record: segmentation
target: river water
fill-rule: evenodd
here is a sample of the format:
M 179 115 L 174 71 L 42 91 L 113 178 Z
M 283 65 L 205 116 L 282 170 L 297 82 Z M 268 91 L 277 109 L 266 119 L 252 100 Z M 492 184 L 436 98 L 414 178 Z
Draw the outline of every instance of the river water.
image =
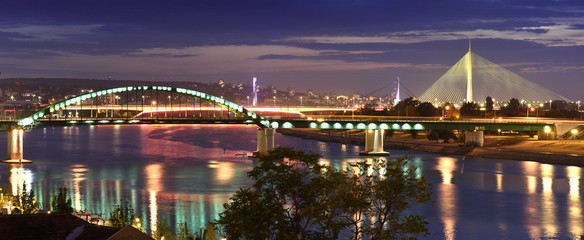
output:
M 24 134 L 24 157 L 35 162 L 19 168 L 6 164 L 0 165 L 0 182 L 8 193 L 24 183 L 35 192 L 41 205 L 47 207 L 60 187 L 67 187 L 76 209 L 99 214 L 107 218 L 111 210 L 122 200 L 127 201 L 143 219 L 146 230 L 151 231 L 157 218 L 164 217 L 172 224 L 187 222 L 192 229 L 198 229 L 216 218 L 231 195 L 240 188 L 252 185 L 245 173 L 253 168 L 253 161 L 235 154 L 248 153 L 256 149 L 256 126 L 210 125 L 116 125 L 40 128 Z M 575 239 L 584 234 L 582 168 L 533 162 L 441 155 L 414 152 L 409 154 L 410 163 L 420 169 L 432 187 L 433 202 L 414 210 L 427 217 L 431 234 L 427 239 Z M 318 153 L 324 156 L 322 161 L 338 168 L 345 168 L 347 163 L 366 159 L 358 155 L 359 146 L 302 139 L 276 134 L 276 144 Z M 0 134 L 0 146 L 6 145 L 6 131 Z M 405 155 L 405 151 L 391 150 L 392 157 Z M 3 146 L 0 155 L 6 153 Z

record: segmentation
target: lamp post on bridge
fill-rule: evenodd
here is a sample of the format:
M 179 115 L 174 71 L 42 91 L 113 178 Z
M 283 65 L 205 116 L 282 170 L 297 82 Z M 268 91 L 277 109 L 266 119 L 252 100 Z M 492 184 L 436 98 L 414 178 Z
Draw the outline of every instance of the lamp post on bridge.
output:
M 445 109 L 447 111 L 451 108 L 449 107 L 451 106 L 447 105 L 443 107 L 442 110 L 442 117 L 443 121 L 445 117 Z

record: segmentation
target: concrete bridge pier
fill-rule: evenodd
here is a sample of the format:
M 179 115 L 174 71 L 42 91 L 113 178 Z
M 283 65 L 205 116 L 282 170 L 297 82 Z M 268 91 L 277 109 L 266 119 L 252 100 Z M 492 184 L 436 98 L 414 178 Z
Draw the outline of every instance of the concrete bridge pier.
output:
M 384 131 L 383 129 L 379 130 L 374 130 L 370 129 L 366 131 L 365 136 L 365 150 L 358 153 L 361 155 L 365 155 L 384 156 L 389 155 L 389 152 L 385 152 L 383 148 L 383 144 L 384 142 L 383 137 Z
M 482 147 L 484 144 L 484 131 L 470 131 L 465 133 L 465 145 L 468 145 Z
M 261 155 L 267 155 L 269 151 L 273 149 L 274 147 L 274 132 L 275 132 L 273 128 L 265 128 L 263 129 L 261 128 L 257 130 L 257 152 L 256 150 L 252 156 L 257 157 Z
M 7 159 L 2 162 L 9 163 L 30 163 L 31 161 L 23 159 L 23 141 L 24 129 L 20 128 L 12 128 L 7 135 L 8 139 L 7 140 Z

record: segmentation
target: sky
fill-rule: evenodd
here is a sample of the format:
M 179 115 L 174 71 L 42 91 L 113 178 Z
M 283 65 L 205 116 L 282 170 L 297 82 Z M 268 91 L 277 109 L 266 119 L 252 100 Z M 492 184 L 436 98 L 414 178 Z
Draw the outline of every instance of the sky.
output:
M 508 69 L 521 76 L 575 101 L 584 99 L 584 0 L 555 1 L 527 0 L 420 0 L 398 1 L 376 0 L 246 0 L 130 1 L 109 0 L 93 1 L 84 0 L 36 1 L 3 1 L 0 10 L 0 78 L 31 77 L 51 77 L 132 80 L 161 80 L 211 82 L 250 82 L 253 76 L 257 76 L 262 86 L 273 85 L 282 90 L 293 88 L 301 92 L 311 90 L 325 94 L 332 92 L 337 94 L 370 93 L 380 96 L 390 94 L 397 76 L 412 95 L 419 96 L 468 51 L 468 38 L 472 39 L 473 52 Z

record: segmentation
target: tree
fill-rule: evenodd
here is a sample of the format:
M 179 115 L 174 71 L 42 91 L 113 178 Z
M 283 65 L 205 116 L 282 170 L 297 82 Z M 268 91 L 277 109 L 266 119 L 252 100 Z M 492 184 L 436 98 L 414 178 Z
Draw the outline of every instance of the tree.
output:
M 364 104 L 361 108 L 360 107 L 357 111 L 358 114 L 363 115 L 378 115 L 378 113 L 375 109 L 376 105 L 375 104 L 367 103 L 368 104 Z
M 359 172 L 357 176 L 362 180 L 362 188 L 371 189 L 371 193 L 368 197 L 369 211 L 367 215 L 375 217 L 370 224 L 363 224 L 363 233 L 371 239 L 415 239 L 417 235 L 427 236 L 429 232 L 426 226 L 428 224 L 425 220 L 425 216 L 413 214 L 404 214 L 404 211 L 411 208 L 412 204 L 419 205 L 431 201 L 431 194 L 424 178 L 420 174 L 417 168 L 409 166 L 406 158 L 403 157 L 390 161 L 383 159 L 377 159 L 370 163 L 363 161 L 358 163 Z M 369 170 L 373 173 L 368 174 Z
M 71 198 L 67 198 L 67 188 L 62 187 L 64 188 L 59 188 L 59 192 L 57 196 L 54 197 L 52 203 L 51 202 L 52 211 L 58 213 L 70 214 L 74 211 Z
M 449 130 L 440 130 L 439 129 L 438 134 L 439 139 L 442 139 L 444 143 L 448 143 L 451 139 L 455 141 L 457 140 L 457 136 L 455 135 L 453 131 Z
M 156 224 L 156 229 L 157 230 L 152 233 L 152 237 L 157 240 L 166 239 L 171 239 L 172 237 L 173 228 L 169 225 L 166 218 L 164 217 L 158 217 Z
M 486 104 L 485 103 L 486 107 L 486 110 L 489 111 L 493 111 L 493 108 L 494 104 L 493 99 L 489 96 L 488 95 L 485 102 Z
M 180 224 L 179 222 L 179 227 L 177 231 L 176 240 L 195 240 L 195 235 L 188 227 L 187 223 L 185 222 L 181 222 Z
M 132 225 L 135 228 L 141 231 L 145 231 L 144 230 L 139 217 L 134 213 L 134 209 L 130 208 L 128 201 L 121 201 L 121 204 L 116 206 L 114 210 L 110 213 L 110 217 L 109 222 L 112 227 L 124 227 L 128 225 Z
M 397 115 L 402 116 L 407 116 L 414 115 L 415 111 L 415 107 L 419 105 L 421 103 L 418 101 L 411 97 L 409 97 L 400 102 L 395 106 L 393 107 L 393 111 L 397 113 Z
M 384 133 L 384 138 L 389 139 L 395 134 L 395 130 L 385 130 Z
M 416 107 L 415 111 L 418 116 L 422 116 L 429 117 L 434 116 L 436 113 L 436 109 L 432 103 L 428 102 L 423 102 L 425 103 L 422 103 Z
M 15 207 L 23 214 L 34 214 L 38 212 L 39 211 L 39 207 L 38 202 L 36 202 L 34 191 L 31 190 L 30 192 L 27 191 L 26 184 L 23 184 L 23 188 L 21 193 L 20 194 L 16 196 Z
M 410 134 L 411 134 L 412 138 L 415 139 L 417 138 L 418 134 L 418 130 L 406 130 L 405 133 Z
M 479 108 L 477 104 L 473 102 L 466 102 L 465 104 L 464 102 L 460 109 L 460 114 L 464 116 L 474 116 L 478 115 L 478 108 Z
M 455 135 L 453 131 L 447 130 L 431 130 L 428 134 L 427 136 L 428 140 L 437 142 L 441 139 L 444 143 L 448 143 L 451 139 L 456 141 L 457 140 L 457 136 Z
M 406 238 L 429 234 L 423 216 L 404 213 L 413 204 L 421 204 L 429 201 L 431 194 L 428 186 L 415 167 L 409 166 L 405 158 L 390 161 L 376 160 L 372 163 L 360 162 L 345 170 L 339 170 L 319 163 L 319 155 L 287 148 L 276 148 L 267 156 L 261 156 L 255 168 L 247 174 L 255 182 L 251 188 L 239 189 L 229 203 L 224 204 L 225 209 L 216 223 L 221 226 L 229 239 L 336 239 L 342 230 L 351 230 L 353 239 L 366 238 L 373 239 Z
M 518 99 L 514 98 L 512 98 L 511 100 L 510 98 L 509 104 L 505 107 L 503 107 L 502 112 L 505 116 L 515 116 L 519 115 L 522 111 L 521 110 L 521 105 Z
M 438 142 L 439 138 L 439 135 L 437 130 L 431 130 L 427 135 L 427 139 L 430 141 L 434 141 Z

